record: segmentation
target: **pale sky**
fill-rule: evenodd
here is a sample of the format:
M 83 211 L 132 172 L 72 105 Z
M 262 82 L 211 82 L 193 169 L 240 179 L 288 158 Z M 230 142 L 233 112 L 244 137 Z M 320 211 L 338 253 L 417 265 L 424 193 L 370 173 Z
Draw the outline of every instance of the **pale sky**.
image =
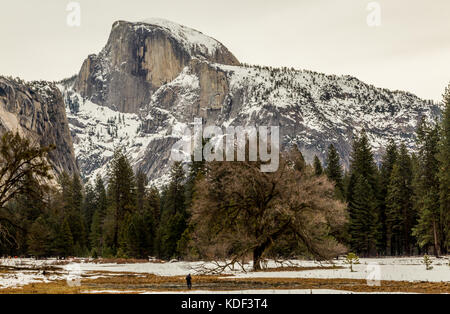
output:
M 18 76 L 26 80 L 59 80 L 77 73 L 88 54 L 99 52 L 106 42 L 113 22 L 117 20 L 137 21 L 152 17 L 164 18 L 196 29 L 219 40 L 242 62 L 253 64 L 294 67 L 332 74 L 345 74 L 352 75 L 375 86 L 409 91 L 423 98 L 439 101 L 444 90 L 450 81 L 450 0 L 378 0 L 381 7 L 381 26 L 369 28 L 367 21 L 369 0 L 144 0 L 77 0 L 81 8 L 81 27 L 69 27 L 66 21 L 68 0 L 1 0 L 0 13 L 0 75 Z

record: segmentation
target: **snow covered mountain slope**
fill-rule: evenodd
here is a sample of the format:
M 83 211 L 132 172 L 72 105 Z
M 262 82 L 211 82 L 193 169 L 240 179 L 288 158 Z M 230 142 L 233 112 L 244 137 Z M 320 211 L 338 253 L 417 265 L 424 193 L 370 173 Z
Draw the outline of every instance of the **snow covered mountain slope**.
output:
M 329 75 L 303 70 L 242 65 L 223 45 L 199 32 L 165 20 L 153 19 L 148 21 L 133 23 L 121 21 L 114 23 L 108 43 L 98 55 L 90 55 L 84 63 L 78 75 L 61 83 L 60 88 L 64 95 L 77 158 L 83 176 L 90 177 L 98 173 L 105 174 L 107 161 L 111 158 L 114 147 L 123 146 L 132 160 L 133 166 L 146 172 L 149 178 L 161 182 L 167 177 L 171 147 L 179 138 L 171 136 L 173 128 L 191 124 L 195 117 L 202 117 L 205 124 L 221 126 L 246 126 L 250 125 L 279 126 L 284 147 L 297 145 L 310 162 L 316 154 L 323 160 L 329 144 L 334 144 L 340 152 L 344 165 L 348 167 L 352 138 L 364 128 L 367 132 L 378 160 L 390 137 L 399 142 L 405 142 L 410 149 L 414 148 L 414 133 L 417 123 L 423 116 L 433 120 L 440 115 L 439 106 L 409 93 L 382 89 L 366 84 L 353 77 Z

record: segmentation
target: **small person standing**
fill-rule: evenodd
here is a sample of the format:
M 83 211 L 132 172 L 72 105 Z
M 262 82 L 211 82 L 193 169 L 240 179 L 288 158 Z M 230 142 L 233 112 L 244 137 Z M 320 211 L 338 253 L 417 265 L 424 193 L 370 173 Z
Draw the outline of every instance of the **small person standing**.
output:
M 191 290 L 192 286 L 192 278 L 190 274 L 189 273 L 186 277 L 186 281 L 188 289 Z

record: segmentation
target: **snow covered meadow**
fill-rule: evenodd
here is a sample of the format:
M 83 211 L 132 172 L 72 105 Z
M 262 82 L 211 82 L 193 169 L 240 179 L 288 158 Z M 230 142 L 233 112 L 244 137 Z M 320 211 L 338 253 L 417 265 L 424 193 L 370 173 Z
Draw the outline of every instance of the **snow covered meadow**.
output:
M 279 293 L 306 294 L 315 293 L 356 293 L 342 289 L 290 289 L 285 287 L 281 289 L 252 289 L 247 284 L 243 289 L 223 290 L 199 288 L 195 290 L 195 278 L 202 275 L 198 270 L 214 266 L 200 262 L 154 262 L 125 264 L 113 263 L 95 263 L 87 259 L 68 260 L 63 263 L 54 259 L 37 261 L 32 259 L 0 259 L 0 294 L 2 289 L 22 287 L 32 284 L 59 282 L 67 281 L 67 284 L 71 284 L 70 280 L 79 279 L 82 289 L 85 282 L 100 278 L 110 278 L 128 275 L 139 277 L 152 276 L 163 282 L 168 278 L 179 276 L 180 283 L 189 272 L 194 276 L 194 289 L 190 293 L 250 293 L 259 293 L 264 294 Z M 437 259 L 432 257 L 432 270 L 426 270 L 422 257 L 411 257 L 407 258 L 373 258 L 361 259 L 359 264 L 353 266 L 353 273 L 343 259 L 333 261 L 334 264 L 295 260 L 282 266 L 274 261 L 269 261 L 265 270 L 260 272 L 251 272 L 251 264 L 245 265 L 245 271 L 237 268 L 234 270 L 228 269 L 217 278 L 225 280 L 257 280 L 261 281 L 306 279 L 329 280 L 349 279 L 354 280 L 368 280 L 367 285 L 375 284 L 379 281 L 421 283 L 442 283 L 446 287 L 442 293 L 447 293 L 450 282 L 450 257 Z M 112 293 L 116 292 L 127 293 L 186 293 L 182 287 L 179 291 L 171 289 L 164 289 L 170 286 L 162 286 L 158 289 L 145 289 L 125 291 L 99 289 L 83 292 L 90 293 Z

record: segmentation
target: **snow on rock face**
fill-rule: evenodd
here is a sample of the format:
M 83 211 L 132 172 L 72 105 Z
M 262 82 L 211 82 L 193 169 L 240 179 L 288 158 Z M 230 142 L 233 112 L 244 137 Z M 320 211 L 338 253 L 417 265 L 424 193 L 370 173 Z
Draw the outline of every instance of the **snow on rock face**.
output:
M 223 45 L 216 40 L 198 31 L 176 23 L 160 18 L 151 18 L 136 22 L 135 29 L 145 27 L 150 30 L 155 26 L 163 29 L 169 33 L 174 37 L 174 39 L 181 43 L 187 52 L 191 53 L 194 55 L 198 53 L 204 56 L 214 57 L 219 50 L 223 49 Z
M 328 146 L 333 143 L 340 154 L 344 166 L 348 167 L 353 137 L 365 129 L 378 162 L 390 138 L 399 143 L 405 143 L 409 149 L 414 150 L 414 133 L 419 120 L 423 117 L 433 120 L 441 115 L 439 105 L 421 99 L 409 93 L 378 88 L 364 83 L 353 77 L 330 75 L 303 70 L 241 65 L 228 50 L 215 40 L 199 32 L 166 20 L 152 19 L 135 23 L 121 21 L 115 22 L 107 45 L 99 54 L 90 56 L 84 63 L 80 72 L 74 79 L 62 83 L 75 148 L 83 177 L 91 177 L 98 173 L 104 173 L 114 147 L 120 145 L 126 149 L 135 169 L 139 168 L 145 171 L 151 181 L 166 182 L 170 163 L 170 150 L 179 137 L 171 135 L 174 126 L 180 124 L 191 125 L 196 117 L 202 117 L 205 124 L 221 126 L 279 126 L 284 149 L 297 145 L 310 163 L 316 155 L 324 162 Z M 79 103 L 79 111 L 74 111 L 74 103 Z M 119 115 L 124 120 L 120 124 Z
M 87 100 L 85 100 L 78 94 L 60 87 L 65 97 L 68 120 L 70 124 L 78 164 L 82 170 L 82 174 L 86 177 L 94 178 L 98 175 L 104 177 L 107 175 L 108 163 L 112 156 L 116 148 L 124 148 L 126 153 L 132 164 L 139 164 L 147 147 L 151 141 L 165 136 L 165 129 L 160 132 L 156 132 L 150 136 L 142 134 L 141 130 L 143 123 L 137 114 L 117 112 L 107 107 L 97 105 Z
M 334 144 L 340 153 L 345 166 L 349 166 L 349 156 L 353 137 L 365 129 L 367 132 L 378 162 L 390 138 L 399 143 L 405 143 L 410 150 L 414 148 L 414 134 L 418 122 L 423 117 L 432 120 L 440 116 L 439 106 L 423 100 L 409 93 L 378 88 L 364 83 L 350 76 L 342 76 L 328 75 L 304 70 L 282 69 L 249 66 L 243 67 L 216 65 L 217 68 L 227 72 L 230 85 L 230 95 L 232 106 L 221 116 L 225 124 L 243 124 L 280 125 L 284 147 L 295 145 L 299 146 L 308 162 L 312 162 L 315 154 L 324 161 L 326 150 L 330 144 Z M 239 111 L 235 110 L 236 104 L 240 105 Z
M 77 161 L 84 177 L 94 179 L 98 174 L 104 178 L 107 174 L 108 164 L 116 148 L 122 148 L 135 168 L 148 172 L 156 173 L 151 179 L 159 179 L 153 182 L 160 187 L 167 182 L 166 170 L 171 146 L 179 139 L 172 136 L 172 129 L 178 125 L 185 126 L 184 117 L 192 104 L 198 101 L 199 82 L 198 77 L 186 67 L 176 79 L 160 88 L 153 96 L 147 108 L 139 114 L 116 111 L 104 106 L 98 105 L 84 98 L 79 94 L 63 85 L 58 85 L 65 99 L 67 115 L 71 129 Z M 161 99 L 176 90 L 182 91 L 184 93 L 172 99 L 170 107 L 161 106 Z

